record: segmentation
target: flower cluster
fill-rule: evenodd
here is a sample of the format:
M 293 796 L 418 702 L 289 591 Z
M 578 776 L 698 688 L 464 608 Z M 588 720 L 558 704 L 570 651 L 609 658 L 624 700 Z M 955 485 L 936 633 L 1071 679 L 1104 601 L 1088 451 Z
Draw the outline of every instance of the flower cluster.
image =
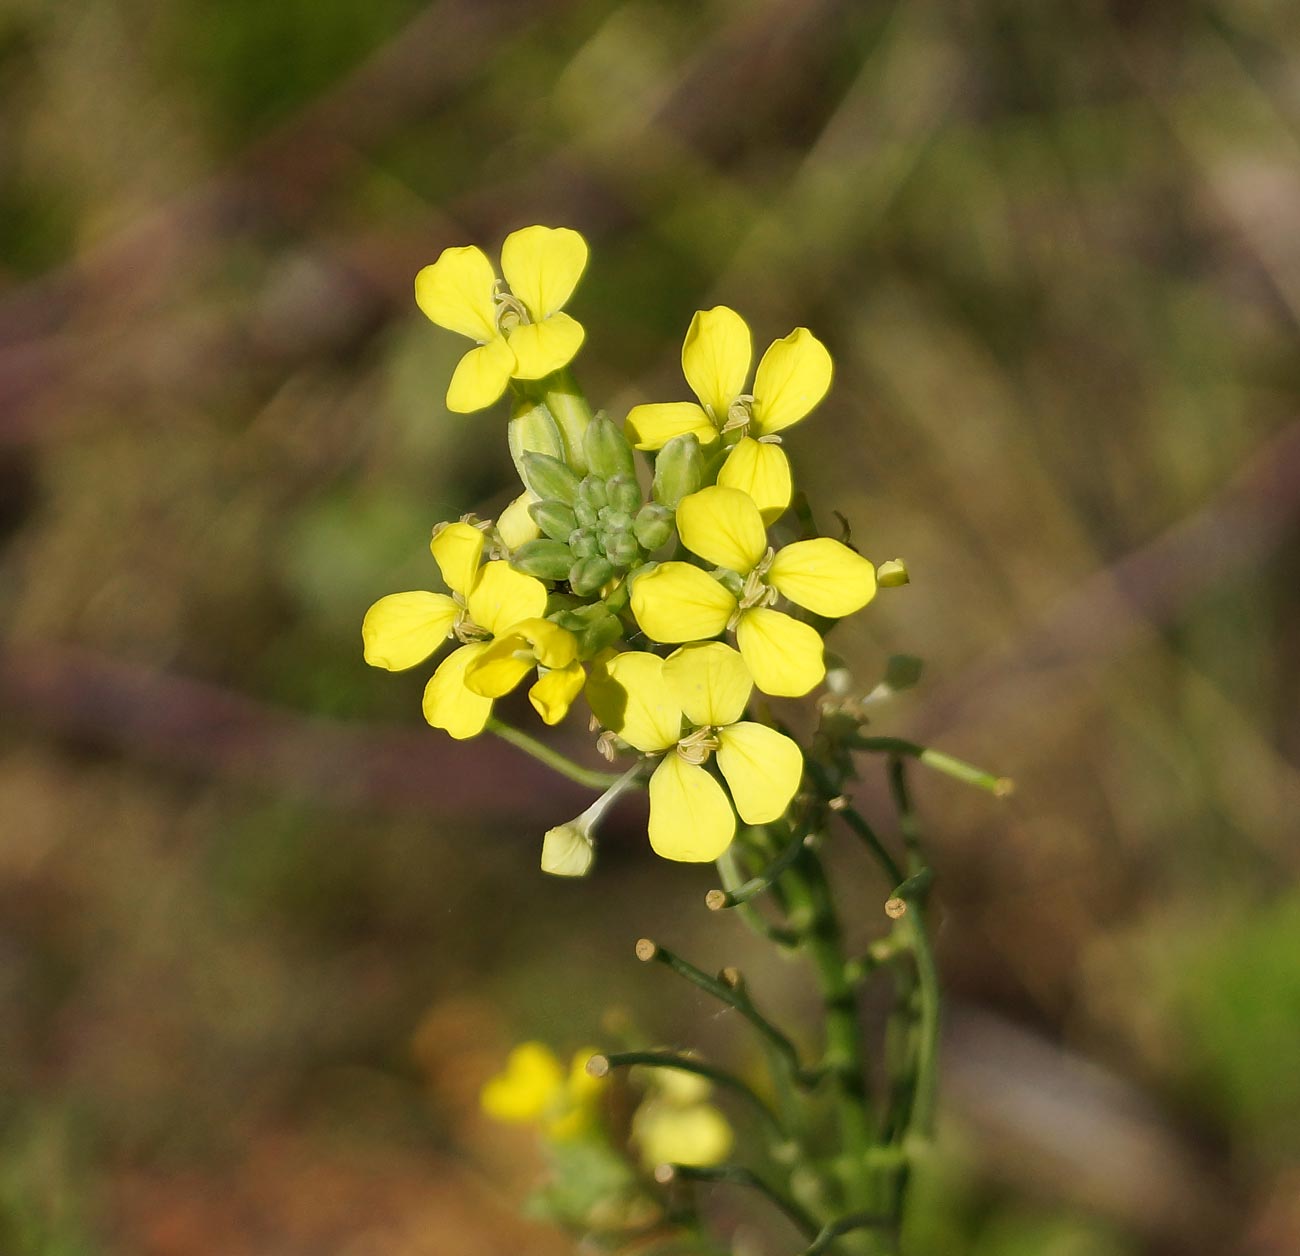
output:
M 751 331 L 737 312 L 721 306 L 694 315 L 682 349 L 682 373 L 696 400 L 636 405 L 619 424 L 590 410 L 573 381 L 570 363 L 584 342 L 584 329 L 564 310 L 586 266 L 588 247 L 577 231 L 532 226 L 508 235 L 500 255 L 504 284 L 478 248 L 449 248 L 416 278 L 416 301 L 432 322 L 477 341 L 457 367 L 446 399 L 449 410 L 481 410 L 511 393 L 507 438 L 525 490 L 493 524 L 470 517 L 435 528 L 430 548 L 448 592 L 393 593 L 372 605 L 362 625 L 366 662 L 390 670 L 408 670 L 454 641 L 424 689 L 427 722 L 461 739 L 488 728 L 494 703 L 532 676 L 528 698 L 544 723 L 557 724 L 584 692 L 605 757 L 637 756 L 614 790 L 648 783 L 650 841 L 655 852 L 674 861 L 714 861 L 729 847 L 738 823 L 761 826 L 781 819 L 801 786 L 803 753 L 753 699 L 756 693 L 785 699 L 809 694 L 826 676 L 824 636 L 836 621 L 865 608 L 881 585 L 906 583 L 906 570 L 898 560 L 878 568 L 846 543 L 814 534 L 805 510 L 795 528 L 783 522 L 795 493 L 782 435 L 823 401 L 834 373 L 829 351 L 807 328 L 798 328 L 766 349 L 749 384 L 753 354 Z M 606 806 L 606 797 L 576 821 L 548 832 L 542 865 L 549 871 L 574 876 L 591 866 L 592 830 Z

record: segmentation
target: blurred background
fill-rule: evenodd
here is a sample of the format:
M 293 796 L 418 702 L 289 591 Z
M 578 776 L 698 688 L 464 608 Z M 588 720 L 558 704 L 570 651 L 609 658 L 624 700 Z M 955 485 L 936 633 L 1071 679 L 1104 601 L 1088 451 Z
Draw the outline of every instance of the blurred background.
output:
M 279 0 L 2 0 L 0 51 L 0 1251 L 26 1253 L 564 1253 L 569 1243 L 518 1215 L 540 1165 L 528 1133 L 487 1127 L 474 1096 L 514 1040 L 537 1036 L 568 1053 L 620 1014 L 663 1041 L 737 1056 L 739 1035 L 692 991 L 634 962 L 631 943 L 647 932 L 708 968 L 741 961 L 769 1003 L 798 1018 L 803 977 L 700 904 L 713 874 L 654 860 L 635 805 L 606 836 L 594 880 L 572 886 L 538 873 L 540 831 L 585 802 L 500 742 L 453 745 L 420 721 L 422 670 L 390 677 L 362 665 L 358 624 L 379 594 L 430 584 L 429 527 L 465 511 L 495 512 L 513 493 L 499 415 L 448 416 L 441 397 L 462 345 L 414 309 L 411 277 L 446 245 L 499 240 L 532 221 L 581 228 L 594 256 L 571 310 L 589 330 L 576 370 L 597 406 L 683 398 L 679 344 L 693 310 L 723 301 L 746 312 L 760 346 L 804 323 L 830 344 L 839 372 L 829 401 L 786 444 L 823 517 L 838 508 L 876 561 L 905 555 L 914 576 L 834 638 L 864 684 L 893 652 L 924 656 L 924 682 L 880 714 L 876 730 L 927 740 L 1017 780 L 1005 803 L 933 776 L 915 778 L 938 882 L 939 954 L 948 993 L 941 1149 L 922 1177 L 912 1251 L 989 1256 L 1300 1252 L 1300 585 L 1300 10 L 1283 0 L 1046 4 L 1031 0 Z M 884 888 L 849 848 L 838 874 L 856 938 L 875 936 Z M 860 800 L 888 828 L 880 781 L 868 774 Z M 587 757 L 578 717 L 555 739 Z

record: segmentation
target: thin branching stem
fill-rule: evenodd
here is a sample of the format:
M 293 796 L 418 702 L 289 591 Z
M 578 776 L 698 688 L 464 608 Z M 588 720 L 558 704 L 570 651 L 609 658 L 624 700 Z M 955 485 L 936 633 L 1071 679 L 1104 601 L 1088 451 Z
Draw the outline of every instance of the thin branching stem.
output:
M 784 1214 L 806 1237 L 816 1239 L 821 1229 L 813 1218 L 799 1205 L 779 1192 L 767 1182 L 743 1166 L 731 1164 L 708 1166 L 694 1166 L 669 1164 L 659 1166 L 655 1173 L 656 1179 L 665 1185 L 677 1181 L 725 1183 L 743 1186 L 753 1190 L 764 1197 Z
M 599 791 L 604 791 L 617 783 L 621 778 L 617 775 L 583 767 L 564 755 L 534 738 L 530 735 L 492 716 L 485 725 L 488 730 L 566 778 L 586 787 Z

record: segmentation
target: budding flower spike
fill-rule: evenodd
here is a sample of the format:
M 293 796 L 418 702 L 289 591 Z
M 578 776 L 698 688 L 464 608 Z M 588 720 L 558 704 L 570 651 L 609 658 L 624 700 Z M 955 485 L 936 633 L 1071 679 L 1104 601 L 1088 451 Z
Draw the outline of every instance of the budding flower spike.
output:
M 476 341 L 479 346 L 464 355 L 453 374 L 446 398 L 448 409 L 462 414 L 482 410 L 500 399 L 511 379 L 540 380 L 570 363 L 586 337 L 582 326 L 563 311 L 588 262 L 588 247 L 582 236 L 572 229 L 531 226 L 507 235 L 500 258 L 506 286 L 501 285 L 487 256 L 476 246 L 445 248 L 437 261 L 421 270 L 415 280 L 416 303 L 433 323 Z
M 901 557 L 874 564 L 843 541 L 820 535 L 811 513 L 800 504 L 798 541 L 768 531 L 795 497 L 781 437 L 825 399 L 834 373 L 829 350 L 805 327 L 768 346 L 750 383 L 753 339 L 744 318 L 724 305 L 694 314 L 682 351 L 682 371 L 697 400 L 636 405 L 622 424 L 591 408 L 570 365 L 586 333 L 564 310 L 589 260 L 586 240 L 574 229 L 529 226 L 505 238 L 500 273 L 477 246 L 451 247 L 416 277 L 417 302 L 429 319 L 476 342 L 453 371 L 447 408 L 468 414 L 509 396 L 504 442 L 521 483 L 494 524 L 471 515 L 435 527 L 429 547 L 448 591 L 413 590 L 379 597 L 362 622 L 365 662 L 393 672 L 416 668 L 447 646 L 423 692 L 424 719 L 459 740 L 490 732 L 594 798 L 570 821 L 535 820 L 542 873 L 575 881 L 594 872 L 598 829 L 624 793 L 648 792 L 647 840 L 655 855 L 676 863 L 716 863 L 717 880 L 703 897 L 714 919 L 731 914 L 806 970 L 817 989 L 815 1024 L 783 1023 L 733 967 L 705 968 L 643 937 L 635 951 L 719 1004 L 761 1052 L 762 1079 L 686 1048 L 653 1046 L 628 1027 L 608 1030 L 618 1050 L 583 1050 L 568 1064 L 541 1042 L 523 1042 L 480 1092 L 484 1112 L 539 1136 L 549 1178 L 531 1203 L 589 1247 L 648 1240 L 667 1250 L 733 1250 L 737 1236 L 705 1238 L 692 1194 L 700 1185 L 749 1191 L 804 1236 L 803 1256 L 841 1251 L 897 1256 L 916 1153 L 934 1131 L 938 1094 L 939 974 L 927 929 L 933 883 L 908 776 L 912 763 L 1004 797 L 1011 782 L 946 753 L 869 728 L 921 679 L 919 659 L 894 654 L 875 688 L 864 687 L 822 640 L 834 622 L 866 609 L 880 588 L 905 589 L 912 577 Z M 493 704 L 526 682 L 532 711 L 553 726 L 584 696 L 590 711 L 587 749 L 622 769 L 589 766 L 495 713 Z M 881 885 L 851 888 L 864 951 L 847 951 L 835 881 L 852 862 L 826 856 L 838 839 L 858 842 Z M 884 972 L 898 984 L 883 1042 L 872 1044 L 858 995 Z M 882 761 L 893 820 L 858 809 L 864 759 Z M 826 686 L 789 725 L 809 731 L 797 741 L 754 694 L 796 699 Z M 631 1086 L 610 1076 L 632 1068 Z M 763 1171 L 747 1166 L 758 1147 Z
M 705 446 L 720 439 L 733 445 L 716 482 L 748 492 L 769 522 L 784 511 L 792 498 L 792 479 L 788 460 L 779 446 L 778 433 L 804 419 L 826 395 L 832 379 L 832 360 L 824 345 L 806 328 L 798 328 L 768 348 L 758 366 L 752 395 L 744 392 L 752 357 L 752 335 L 742 316 L 725 306 L 695 313 L 682 349 L 683 374 L 699 402 L 645 404 L 634 407 L 627 417 L 629 435 L 640 450 L 658 450 L 674 437 L 690 432 Z

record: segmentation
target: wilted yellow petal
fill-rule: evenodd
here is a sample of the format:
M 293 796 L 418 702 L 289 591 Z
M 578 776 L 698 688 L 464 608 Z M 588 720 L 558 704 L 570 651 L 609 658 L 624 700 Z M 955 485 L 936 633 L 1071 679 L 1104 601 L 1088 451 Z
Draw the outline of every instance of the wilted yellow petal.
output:
M 459 648 L 443 661 L 426 686 L 423 698 L 423 712 L 427 722 L 434 727 L 443 729 L 456 739 L 467 739 L 482 732 L 491 713 L 493 700 L 474 693 L 466 686 L 464 677 L 466 669 L 486 647 L 485 643 L 473 643 Z
M 663 680 L 663 659 L 645 652 L 629 651 L 616 654 L 594 666 L 586 687 L 587 698 L 593 712 L 603 726 L 613 731 L 634 748 L 649 753 L 661 751 L 675 744 L 680 737 L 682 712 Z
M 739 314 L 724 305 L 695 313 L 684 342 L 682 356 L 683 373 L 689 385 L 719 427 L 725 422 L 731 402 L 743 393 L 752 357 L 752 341 L 749 328 Z
M 432 536 L 430 548 L 446 584 L 454 592 L 467 596 L 477 577 L 485 541 L 483 532 L 470 524 L 459 521 L 439 527 Z
M 480 1104 L 486 1114 L 499 1121 L 511 1123 L 532 1123 L 540 1120 L 562 1094 L 564 1075 L 562 1067 L 552 1052 L 542 1043 L 526 1042 L 511 1050 L 504 1071 L 487 1082 L 480 1093 Z
M 755 567 L 767 549 L 767 536 L 758 506 L 746 493 L 731 487 L 712 486 L 682 498 L 677 510 L 676 520 L 679 536 L 686 547 L 710 563 L 746 575 Z
M 719 1110 L 707 1103 L 682 1106 L 659 1100 L 649 1100 L 638 1109 L 633 1122 L 633 1134 L 646 1167 L 652 1169 L 662 1164 L 709 1166 L 725 1160 L 732 1148 L 734 1137 L 730 1125 Z
M 740 653 L 720 641 L 682 646 L 665 660 L 662 677 L 679 703 L 688 722 L 699 727 L 729 725 L 741 718 L 753 688 L 753 682 Z
M 764 355 L 756 372 L 753 409 L 754 425 L 760 435 L 777 432 L 803 419 L 824 397 L 829 389 L 833 369 L 830 355 L 823 344 L 805 328 L 798 328 L 788 336 L 773 343 Z
M 737 645 L 758 690 L 773 696 L 796 697 L 807 693 L 823 680 L 825 673 L 823 640 L 814 628 L 783 613 L 767 608 L 749 608 L 741 614 L 736 630 Z
M 803 773 L 803 759 L 799 747 L 792 739 L 769 727 L 751 722 L 741 722 L 719 730 L 718 766 L 727 782 L 736 809 L 745 823 L 753 825 L 771 823 L 783 815 L 798 789 Z
M 729 453 L 718 475 L 717 484 L 744 492 L 758 505 L 764 522 L 769 525 L 785 511 L 792 498 L 792 480 L 788 458 L 779 445 L 744 437 Z
M 567 365 L 577 353 L 585 338 L 585 332 L 580 323 L 561 311 L 552 315 L 543 322 L 516 326 L 507 335 L 509 347 L 515 358 L 513 377 L 521 379 L 541 379 Z
M 546 319 L 564 306 L 572 294 L 587 264 L 589 252 L 585 239 L 574 229 L 531 226 L 511 233 L 504 241 L 501 256 L 503 274 L 511 290 L 525 305 L 534 321 Z
M 701 407 L 691 402 L 641 404 L 633 407 L 626 417 L 625 432 L 628 439 L 638 450 L 658 450 L 676 436 L 693 433 L 703 446 L 718 439 L 718 431 Z
M 453 413 L 472 413 L 494 404 L 504 393 L 515 366 L 515 355 L 502 337 L 495 338 L 463 355 L 453 373 L 446 397 L 446 405 Z
M 362 631 L 365 661 L 372 666 L 397 672 L 412 667 L 426 659 L 449 635 L 459 610 L 457 604 L 447 595 L 421 591 L 388 594 L 369 607 L 363 622 Z
M 706 862 L 716 860 L 729 847 L 735 831 L 735 817 L 723 787 L 702 767 L 686 763 L 676 752 L 667 754 L 651 777 L 648 788 L 650 805 L 649 840 L 655 852 L 666 859 L 685 862 Z
M 477 626 L 496 636 L 504 635 L 522 621 L 540 618 L 544 613 L 548 594 L 546 588 L 539 580 L 513 570 L 505 561 L 491 561 L 483 566 L 468 596 L 469 616 Z
M 490 262 L 481 250 L 473 246 L 445 248 L 436 262 L 421 269 L 415 279 L 415 296 L 419 308 L 435 324 L 481 342 L 489 341 L 496 336 L 494 294 L 496 278 Z
M 819 615 L 831 618 L 840 618 L 855 612 L 869 603 L 877 592 L 875 567 L 865 558 L 841 543 L 827 537 L 791 543 L 778 551 L 767 575 L 768 582 L 791 601 Z
M 582 691 L 585 680 L 585 672 L 581 663 L 575 660 L 566 666 L 547 671 L 532 686 L 529 691 L 530 702 L 546 724 L 554 725 L 564 718 L 578 694 Z
M 496 522 L 497 534 L 507 550 L 513 551 L 529 541 L 541 537 L 541 531 L 529 511 L 529 506 L 539 500 L 536 495 L 527 490 L 511 502 L 501 513 Z
M 666 562 L 634 580 L 630 599 L 633 613 L 640 627 L 653 640 L 665 643 L 678 643 L 715 637 L 724 630 L 737 605 L 736 599 L 726 588 L 702 569 L 683 562 Z

